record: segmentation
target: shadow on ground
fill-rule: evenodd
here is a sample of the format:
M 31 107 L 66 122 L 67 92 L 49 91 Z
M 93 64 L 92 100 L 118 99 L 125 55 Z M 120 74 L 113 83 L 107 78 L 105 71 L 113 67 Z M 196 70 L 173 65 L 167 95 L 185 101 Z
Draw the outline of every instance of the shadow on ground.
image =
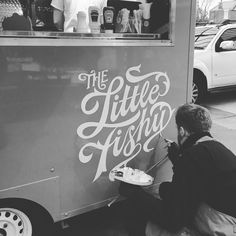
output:
M 69 226 L 68 228 L 62 229 L 60 223 L 55 224 L 55 228 L 56 232 L 55 235 L 62 236 L 128 236 L 128 235 L 125 229 L 125 223 L 123 220 L 121 209 L 122 207 L 122 203 L 117 203 L 109 207 L 105 207 L 97 210 L 91 211 L 93 212 L 83 214 L 79 216 L 72 218 L 66 222 Z

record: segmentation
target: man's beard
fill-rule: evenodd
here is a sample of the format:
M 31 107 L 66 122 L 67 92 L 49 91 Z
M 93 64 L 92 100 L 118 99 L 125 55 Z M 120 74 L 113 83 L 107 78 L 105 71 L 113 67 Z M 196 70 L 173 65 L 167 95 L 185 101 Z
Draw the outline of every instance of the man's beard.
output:
M 177 139 L 179 147 L 182 146 L 182 142 L 181 142 L 183 138 L 182 138 L 180 134 L 178 134 L 177 137 Z

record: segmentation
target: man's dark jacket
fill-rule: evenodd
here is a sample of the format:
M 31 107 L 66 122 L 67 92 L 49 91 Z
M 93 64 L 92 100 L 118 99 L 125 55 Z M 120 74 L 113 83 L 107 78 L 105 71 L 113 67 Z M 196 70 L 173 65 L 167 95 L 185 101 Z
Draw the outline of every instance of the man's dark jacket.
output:
M 136 194 L 127 194 L 137 206 L 141 204 L 140 209 L 154 221 L 170 231 L 179 231 L 182 227 L 190 225 L 200 203 L 204 202 L 213 208 L 223 213 L 236 217 L 236 157 L 232 152 L 219 142 L 210 138 L 206 141 L 200 141 L 211 134 L 207 133 L 202 133 L 190 136 L 185 142 L 180 153 L 179 160 L 173 165 L 174 174 L 171 182 L 165 182 L 160 185 L 160 194 L 161 200 L 155 199 L 140 188 L 137 188 L 132 192 Z

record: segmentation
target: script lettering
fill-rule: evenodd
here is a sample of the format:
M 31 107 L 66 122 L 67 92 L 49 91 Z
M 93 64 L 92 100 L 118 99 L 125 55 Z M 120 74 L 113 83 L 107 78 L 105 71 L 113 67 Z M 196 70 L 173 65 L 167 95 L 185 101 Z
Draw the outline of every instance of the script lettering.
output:
M 93 91 L 87 94 L 83 99 L 81 103 L 82 112 L 93 119 L 80 125 L 77 130 L 78 136 L 85 140 L 91 140 L 80 149 L 79 156 L 80 161 L 87 164 L 93 158 L 99 154 L 99 159 L 94 181 L 98 179 L 102 173 L 107 171 L 107 161 L 108 153 L 115 157 L 123 156 L 127 158 L 125 162 L 127 162 L 134 158 L 142 151 L 149 152 L 153 149 L 150 144 L 152 140 L 164 130 L 170 121 L 174 111 L 168 103 L 161 99 L 168 94 L 170 87 L 170 81 L 166 73 L 160 72 L 153 72 L 145 74 L 141 74 L 141 65 L 129 68 L 126 72 L 125 77 L 117 76 L 110 80 L 101 78 L 108 74 L 106 70 L 100 79 L 95 76 L 96 72 L 92 70 L 90 74 L 83 73 L 79 75 L 79 79 L 87 81 L 87 89 L 93 88 Z

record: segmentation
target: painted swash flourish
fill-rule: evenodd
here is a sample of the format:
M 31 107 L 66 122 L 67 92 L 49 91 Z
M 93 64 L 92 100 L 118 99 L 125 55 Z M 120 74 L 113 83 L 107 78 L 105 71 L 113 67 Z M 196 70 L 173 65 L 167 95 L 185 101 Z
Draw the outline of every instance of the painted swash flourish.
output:
M 118 165 L 125 164 L 138 155 L 141 151 L 150 152 L 154 148 L 149 146 L 150 142 L 166 128 L 172 116 L 174 111 L 168 103 L 160 99 L 166 96 L 170 88 L 170 81 L 166 73 L 160 72 L 153 72 L 142 75 L 140 71 L 141 65 L 133 67 L 126 70 L 125 78 L 117 76 L 111 80 L 107 78 L 108 69 L 99 73 L 100 76 L 96 76 L 95 70 L 88 73 L 80 73 L 78 79 L 87 82 L 87 89 L 92 89 L 92 92 L 88 93 L 83 99 L 81 103 L 81 108 L 84 114 L 97 120 L 95 121 L 89 121 L 81 124 L 77 129 L 77 133 L 80 138 L 90 141 L 81 148 L 79 154 L 79 160 L 84 163 L 88 163 L 97 153 L 101 153 L 94 181 L 98 179 L 102 173 L 107 171 L 106 163 L 108 152 L 115 157 L 122 156 L 128 158 Z

